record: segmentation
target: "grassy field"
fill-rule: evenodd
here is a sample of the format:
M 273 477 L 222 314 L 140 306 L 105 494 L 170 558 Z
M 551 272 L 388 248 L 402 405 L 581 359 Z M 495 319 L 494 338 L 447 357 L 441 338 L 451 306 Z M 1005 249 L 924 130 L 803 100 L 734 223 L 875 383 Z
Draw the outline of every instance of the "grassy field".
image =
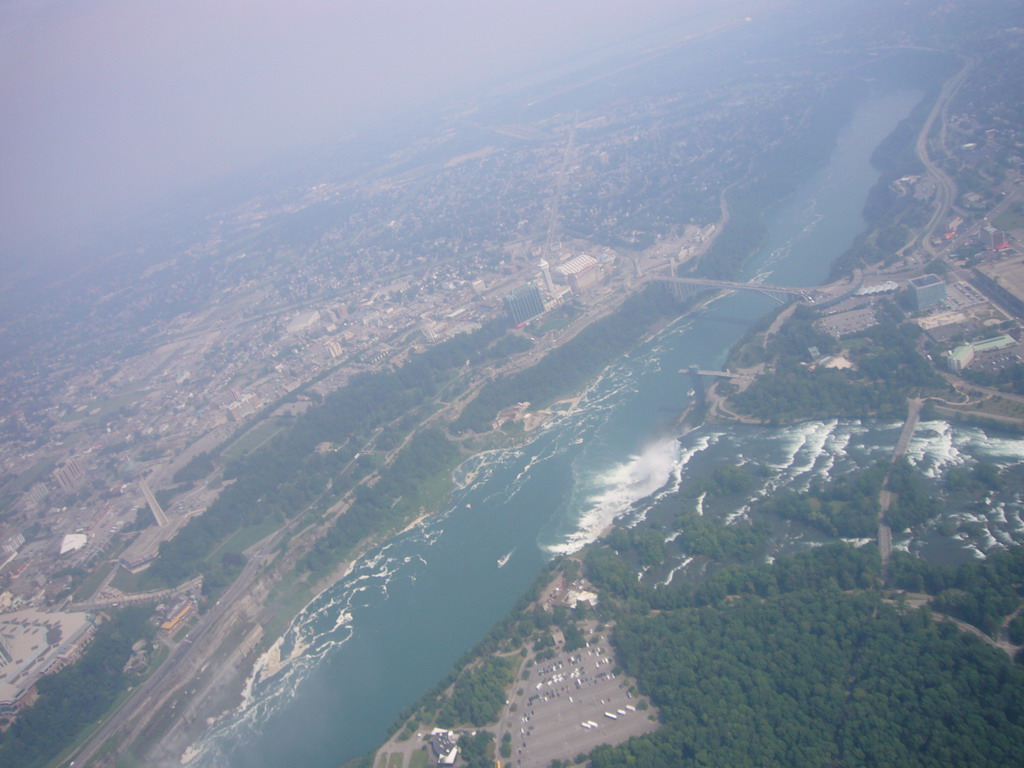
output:
M 110 585 L 125 593 L 131 593 L 141 591 L 140 583 L 141 581 L 140 577 L 144 575 L 144 571 L 138 574 L 133 574 L 126 570 L 121 569 L 115 576 Z
M 130 405 L 147 393 L 143 390 L 133 390 L 121 393 L 105 400 L 94 402 L 81 411 L 76 410 L 64 415 L 63 421 L 83 420 L 87 422 L 99 422 L 119 409 Z
M 104 579 L 108 576 L 112 569 L 117 567 L 117 563 L 106 563 L 96 568 L 82 583 L 75 591 L 73 595 L 73 600 L 78 601 L 84 601 L 89 599 L 100 585 Z
M 1017 229 L 1024 228 L 1024 202 L 1018 201 L 1014 203 L 993 222 L 997 228 L 1007 231 Z
M 258 525 L 245 527 L 239 530 L 221 542 L 206 558 L 207 562 L 213 562 L 215 558 L 219 557 L 227 553 L 241 553 L 246 549 L 277 530 L 282 524 L 279 520 L 269 519 Z
M 284 428 L 277 419 L 269 419 L 264 422 L 255 426 L 243 434 L 223 450 L 222 457 L 225 461 L 235 460 L 259 447 L 272 438 Z

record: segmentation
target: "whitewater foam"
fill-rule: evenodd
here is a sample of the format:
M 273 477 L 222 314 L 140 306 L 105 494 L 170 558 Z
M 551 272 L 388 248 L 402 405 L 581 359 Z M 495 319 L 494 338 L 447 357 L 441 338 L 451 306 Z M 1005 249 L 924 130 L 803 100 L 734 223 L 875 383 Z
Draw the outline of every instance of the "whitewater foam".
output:
M 674 576 L 678 571 L 683 569 L 693 561 L 694 557 L 686 557 L 676 566 L 671 569 L 666 578 L 659 586 L 669 586 L 673 580 Z
M 677 464 L 680 457 L 679 442 L 674 438 L 666 438 L 653 443 L 640 453 L 621 463 L 593 479 L 595 491 L 587 497 L 584 510 L 579 519 L 575 530 L 567 535 L 562 542 L 548 546 L 547 550 L 554 554 L 572 554 L 594 540 L 620 515 L 628 511 L 634 503 L 650 495 L 664 486 L 678 469 Z

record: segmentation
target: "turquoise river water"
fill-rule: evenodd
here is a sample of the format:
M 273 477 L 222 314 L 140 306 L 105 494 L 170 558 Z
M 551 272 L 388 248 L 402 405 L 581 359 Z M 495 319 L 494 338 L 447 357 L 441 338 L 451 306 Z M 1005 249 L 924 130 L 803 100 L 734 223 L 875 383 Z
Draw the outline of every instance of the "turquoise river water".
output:
M 620 514 L 643 515 L 640 500 L 676 486 L 695 466 L 755 458 L 778 471 L 768 486 L 799 485 L 891 453 L 900 425 L 818 422 L 787 428 L 702 427 L 680 437 L 670 427 L 688 402 L 689 381 L 677 371 L 693 364 L 710 369 L 722 364 L 730 348 L 756 320 L 778 304 L 768 297 L 751 292 L 724 297 L 694 316 L 679 320 L 608 370 L 585 394 L 578 408 L 560 418 L 523 447 L 472 458 L 458 472 L 461 482 L 445 511 L 365 556 L 348 576 L 316 598 L 296 618 L 284 638 L 256 664 L 242 706 L 216 724 L 196 746 L 193 765 L 274 768 L 285 765 L 331 768 L 378 745 L 398 713 L 439 680 L 510 608 L 554 554 L 579 550 Z M 879 174 L 869 164 L 870 153 L 922 97 L 921 92 L 889 90 L 861 101 L 826 165 L 769 214 L 767 241 L 746 269 L 745 279 L 766 279 L 775 284 L 814 285 L 824 281 L 831 265 L 863 228 L 862 207 Z M 930 474 L 981 455 L 1004 464 L 1024 461 L 1024 443 L 938 422 L 921 425 L 908 455 Z M 985 541 L 964 543 L 982 557 L 984 549 L 1018 540 L 1024 527 L 1018 509 L 1002 509 L 987 522 Z

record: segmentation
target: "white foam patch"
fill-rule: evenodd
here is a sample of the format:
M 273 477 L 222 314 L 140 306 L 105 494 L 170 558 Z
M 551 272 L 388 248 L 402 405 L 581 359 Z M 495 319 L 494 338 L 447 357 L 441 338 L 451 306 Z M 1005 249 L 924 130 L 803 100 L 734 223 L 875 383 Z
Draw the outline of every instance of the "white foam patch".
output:
M 788 429 L 782 433 L 784 448 L 786 455 L 782 461 L 771 465 L 781 473 L 786 473 L 792 478 L 813 468 L 837 422 L 833 420 L 828 422 L 807 422 Z
M 670 585 L 675 575 L 678 571 L 683 569 L 693 561 L 694 557 L 687 557 L 678 565 L 671 569 L 665 580 L 661 584 L 655 586 L 666 586 Z
M 828 480 L 838 460 L 848 457 L 848 447 L 853 435 L 852 430 L 838 430 L 834 428 L 828 436 L 824 447 L 825 451 L 824 460 L 820 462 L 815 474 Z
M 740 519 L 746 519 L 749 509 L 749 505 L 745 505 L 738 510 L 728 515 L 725 519 L 725 525 L 731 525 Z
M 572 554 L 599 537 L 601 532 L 620 515 L 629 510 L 633 503 L 650 495 L 664 486 L 674 474 L 679 472 L 680 452 L 679 442 L 674 438 L 665 438 L 650 445 L 639 454 L 612 468 L 595 479 L 596 490 L 586 499 L 586 507 L 578 522 L 578 527 L 561 542 L 547 547 L 553 554 Z
M 326 656 L 346 643 L 353 635 L 353 610 L 363 593 L 376 593 L 387 600 L 387 587 L 395 576 L 425 564 L 422 557 L 394 557 L 389 552 L 393 545 L 387 545 L 358 563 L 351 575 L 337 586 L 322 593 L 297 615 L 288 629 L 255 663 L 245 685 L 241 704 L 222 725 L 214 727 L 205 737 L 190 748 L 191 762 L 205 766 L 221 765 L 220 756 L 262 729 L 262 725 L 296 698 L 302 682 L 316 670 Z M 440 534 L 438 530 L 420 530 L 418 539 L 429 542 Z
M 1016 520 L 1016 524 L 1013 526 L 1013 530 L 1020 532 L 1024 532 L 1024 519 L 1022 519 L 1020 510 L 1014 510 L 1013 514 Z
M 701 516 L 705 515 L 704 514 L 704 501 L 707 495 L 706 491 L 700 494 L 696 501 L 696 513 Z
M 968 460 L 957 444 L 963 442 L 955 438 L 953 426 L 944 421 L 929 421 L 919 423 L 908 444 L 906 458 L 916 468 L 927 476 L 934 478 L 940 476 L 942 472 L 952 467 L 961 466 Z
M 963 442 L 971 449 L 984 458 L 1002 467 L 1012 466 L 1024 462 L 1024 439 L 990 435 L 975 429 L 964 430 Z
M 846 543 L 851 545 L 856 548 L 860 548 L 873 541 L 875 539 L 869 538 L 842 538 L 841 540 Z

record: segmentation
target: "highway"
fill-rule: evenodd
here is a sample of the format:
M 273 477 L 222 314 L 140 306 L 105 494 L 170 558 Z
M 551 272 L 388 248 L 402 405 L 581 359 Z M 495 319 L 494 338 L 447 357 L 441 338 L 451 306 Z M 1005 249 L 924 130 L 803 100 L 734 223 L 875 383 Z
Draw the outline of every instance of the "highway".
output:
M 189 683 L 193 675 L 213 658 L 231 625 L 237 601 L 249 590 L 264 564 L 276 538 L 287 529 L 283 528 L 250 548 L 251 556 L 238 578 L 229 586 L 215 606 L 200 619 L 184 641 L 172 650 L 167 659 L 134 692 L 110 718 L 70 756 L 67 765 L 87 766 L 106 741 L 114 737 L 141 730 L 175 690 Z
M 921 248 L 932 256 L 936 255 L 930 241 L 938 225 L 948 214 L 955 201 L 956 193 L 956 184 L 930 157 L 928 151 L 928 140 L 935 122 L 941 115 L 943 124 L 939 135 L 944 141 L 946 116 L 950 100 L 963 83 L 975 63 L 974 59 L 968 58 L 959 72 L 946 82 L 929 115 L 918 137 L 916 145 L 916 153 L 926 169 L 927 175 L 936 182 L 936 206 L 927 224 L 921 230 L 916 241 Z

